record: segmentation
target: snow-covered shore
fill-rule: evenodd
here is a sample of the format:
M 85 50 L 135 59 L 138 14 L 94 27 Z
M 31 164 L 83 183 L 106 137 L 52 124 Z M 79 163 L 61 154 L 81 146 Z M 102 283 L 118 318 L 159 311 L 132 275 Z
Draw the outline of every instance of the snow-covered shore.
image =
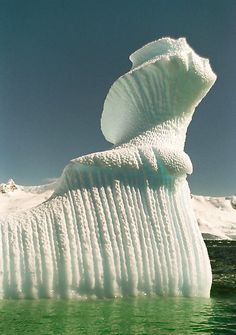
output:
M 23 186 L 15 184 L 11 178 L 8 183 L 4 184 L 4 183 L 0 184 L 0 220 L 8 215 L 16 213 L 27 210 L 36 206 L 47 200 L 52 194 L 54 189 L 55 183 L 45 184 L 47 185 L 33 186 Z
M 203 235 L 204 239 L 232 239 L 236 240 L 236 216 L 235 201 L 235 197 L 231 196 L 227 197 L 216 197 L 202 196 L 192 195 L 192 201 L 193 207 L 197 218 L 200 229 Z

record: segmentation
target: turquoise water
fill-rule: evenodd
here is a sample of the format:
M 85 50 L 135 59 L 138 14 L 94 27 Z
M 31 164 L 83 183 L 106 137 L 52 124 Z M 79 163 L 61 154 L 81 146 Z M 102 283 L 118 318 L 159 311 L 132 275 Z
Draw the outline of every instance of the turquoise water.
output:
M 236 334 L 236 269 L 235 260 L 236 242 L 208 242 L 208 248 L 213 268 L 214 280 L 211 299 L 147 297 L 87 301 L 65 300 L 12 300 L 0 302 L 0 335 L 20 334 L 51 335 L 98 334 L 118 334 L 122 335 L 129 334 L 162 334 L 214 334 L 218 335 L 225 334 Z
M 77 302 L 79 301 L 52 301 L 48 300 L 34 301 L 12 301 L 1 303 L 0 315 L 1 319 L 0 334 L 33 334 L 38 335 L 45 334 L 64 334 L 68 335 L 79 334 L 176 334 L 235 334 L 236 328 L 236 320 L 233 320 L 233 313 L 236 313 L 236 299 L 222 299 L 216 298 L 212 299 L 162 298 L 134 298 L 130 299 L 106 300 Z

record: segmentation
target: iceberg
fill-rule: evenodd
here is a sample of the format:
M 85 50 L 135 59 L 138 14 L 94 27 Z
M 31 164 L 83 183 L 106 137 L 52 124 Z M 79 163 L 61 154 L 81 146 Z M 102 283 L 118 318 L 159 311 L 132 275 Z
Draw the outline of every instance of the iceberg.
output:
M 209 297 L 212 280 L 211 268 L 207 251 L 191 205 L 191 198 L 186 176 L 192 172 L 192 165 L 189 157 L 184 151 L 186 132 L 196 107 L 209 90 L 216 79 L 208 60 L 199 56 L 193 51 L 184 38 L 176 39 L 164 38 L 148 44 L 131 55 L 132 69 L 113 84 L 105 100 L 101 121 L 101 129 L 106 139 L 114 145 L 111 150 L 86 155 L 73 160 L 66 166 L 51 197 L 41 204 L 29 210 L 5 217 L 0 224 L 0 298 L 78 297 L 80 298 L 130 296 L 154 294 L 165 296 L 190 296 Z

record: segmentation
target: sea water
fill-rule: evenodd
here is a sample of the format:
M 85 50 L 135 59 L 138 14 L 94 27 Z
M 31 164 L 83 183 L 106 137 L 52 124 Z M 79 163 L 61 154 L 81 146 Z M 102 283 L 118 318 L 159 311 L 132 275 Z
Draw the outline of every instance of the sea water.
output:
M 28 334 L 47 335 L 102 334 L 122 335 L 135 334 L 152 335 L 159 334 L 163 335 L 168 334 L 212 334 L 216 335 L 229 334 L 236 334 L 236 266 L 235 262 L 236 246 L 236 241 L 208 241 L 207 245 L 213 269 L 213 285 L 210 299 L 202 298 L 182 298 L 150 296 L 135 298 L 101 299 L 81 301 L 77 300 L 55 300 L 51 299 L 39 300 L 6 300 L 0 301 L 0 335 Z

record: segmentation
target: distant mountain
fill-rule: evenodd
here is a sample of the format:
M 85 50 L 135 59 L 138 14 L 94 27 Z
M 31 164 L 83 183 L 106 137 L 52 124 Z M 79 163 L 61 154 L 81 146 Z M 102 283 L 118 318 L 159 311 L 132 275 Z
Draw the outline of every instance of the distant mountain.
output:
M 6 193 L 15 191 L 17 189 L 17 185 L 15 183 L 13 179 L 9 179 L 7 183 L 1 183 L 0 186 L 0 193 Z

